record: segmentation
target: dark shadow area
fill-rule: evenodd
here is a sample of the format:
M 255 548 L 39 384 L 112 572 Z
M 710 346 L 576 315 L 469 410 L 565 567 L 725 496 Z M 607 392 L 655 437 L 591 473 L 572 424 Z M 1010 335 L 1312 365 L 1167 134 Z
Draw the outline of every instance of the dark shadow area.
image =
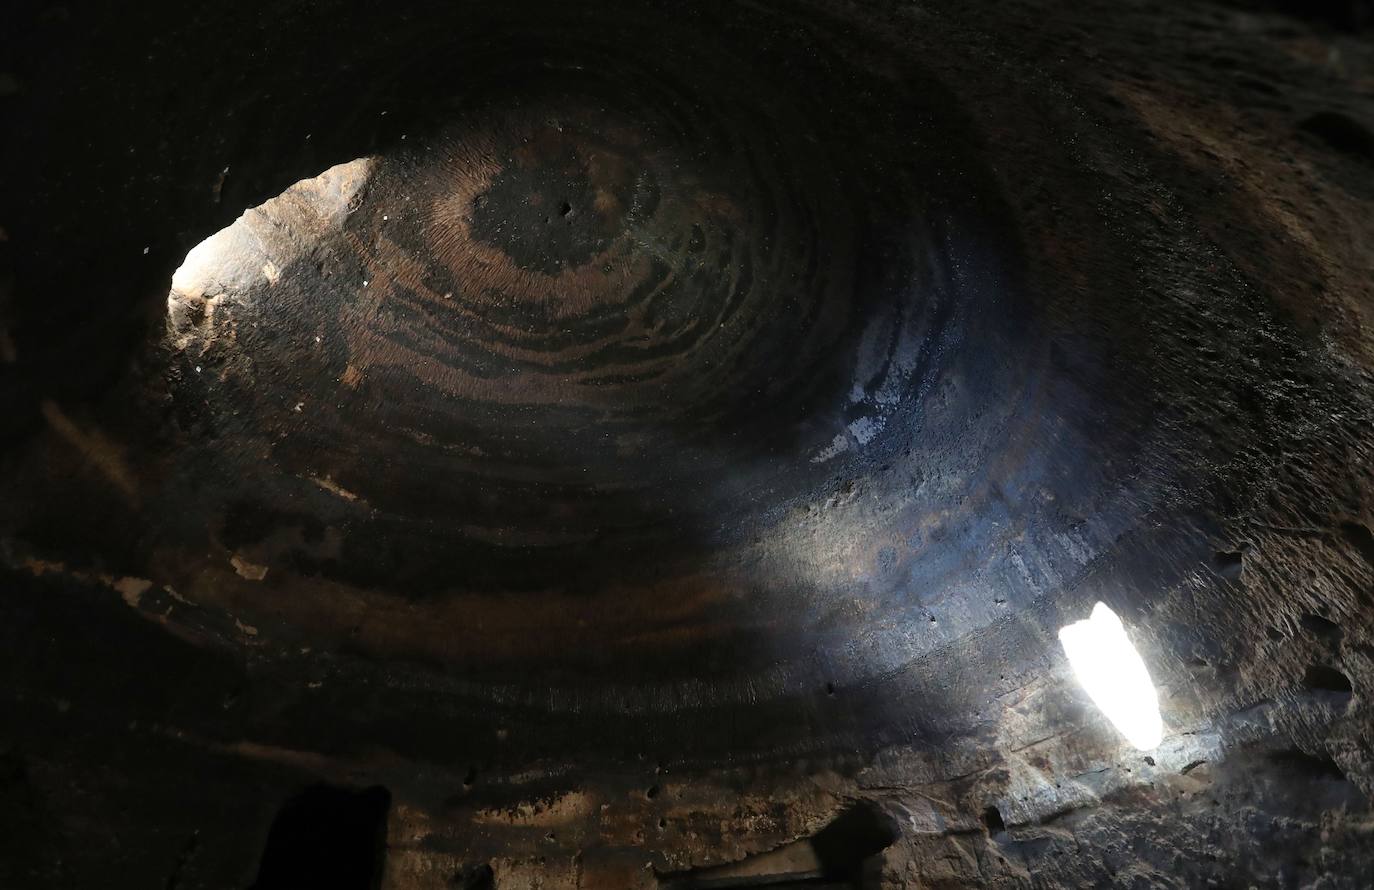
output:
M 1229 551 L 1227 552 L 1217 552 L 1213 558 L 1213 567 L 1217 574 L 1223 578 L 1230 580 L 1236 580 L 1242 576 L 1244 566 L 1243 551 Z
M 864 860 L 877 854 L 897 840 L 899 833 L 895 820 L 877 805 L 868 801 L 860 801 L 852 806 L 814 836 L 810 842 L 827 878 L 857 878 Z
M 1370 568 L 1374 569 L 1374 535 L 1367 526 L 1357 522 L 1345 522 L 1340 525 L 1341 535 Z
M 865 864 L 899 839 L 897 823 L 877 805 L 869 801 L 859 801 L 849 807 L 811 838 L 734 863 L 662 876 L 662 885 L 669 890 L 731 890 L 735 888 L 804 888 L 810 890 L 825 888 L 861 888 L 865 886 Z
M 307 789 L 284 804 L 272 823 L 257 880 L 250 890 L 377 890 L 380 886 L 385 861 L 387 812 L 390 806 L 390 793 L 380 786 L 358 791 L 321 785 Z
M 1300 129 L 1317 136 L 1330 148 L 1340 153 L 1369 163 L 1374 164 L 1374 134 L 1365 125 L 1345 114 L 1338 112 L 1327 111 L 1315 114 L 1302 120 L 1299 124 Z
M 1349 708 L 1354 698 L 1353 684 L 1348 675 L 1341 670 L 1326 664 L 1312 664 L 1305 672 L 1302 679 L 1303 686 L 1314 700 L 1322 702 L 1339 712 L 1344 712 Z
M 490 864 L 484 864 L 465 866 L 453 875 L 448 882 L 452 890 L 494 890 L 495 886 L 494 872 Z

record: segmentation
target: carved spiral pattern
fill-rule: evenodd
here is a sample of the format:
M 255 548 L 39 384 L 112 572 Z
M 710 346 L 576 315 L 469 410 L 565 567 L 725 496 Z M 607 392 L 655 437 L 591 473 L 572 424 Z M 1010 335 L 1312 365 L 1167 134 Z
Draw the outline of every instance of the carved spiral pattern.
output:
M 971 323 L 988 349 L 1002 324 L 977 307 L 1001 300 L 1003 320 L 1017 313 L 996 281 L 996 248 L 975 238 L 988 189 L 948 141 L 955 120 L 933 130 L 919 83 L 893 78 L 882 97 L 861 90 L 846 104 L 806 83 L 855 74 L 862 62 L 815 49 L 805 63 L 719 57 L 700 44 L 649 59 L 576 44 L 508 60 L 482 56 L 462 66 L 463 95 L 437 128 L 409 137 L 380 160 L 336 224 L 311 234 L 302 214 L 275 210 L 275 226 L 308 246 L 289 268 L 228 301 L 202 339 L 223 344 L 225 330 L 252 328 L 263 345 L 236 340 L 233 348 L 250 360 L 254 385 L 215 398 L 217 409 L 285 432 L 272 445 L 274 458 L 295 477 L 323 478 L 371 506 L 379 538 L 407 540 L 393 560 L 364 545 L 362 562 L 394 564 L 411 589 L 595 588 L 606 580 L 678 571 L 723 548 L 760 542 L 784 515 L 818 502 L 908 442 L 933 384 L 954 365 Z

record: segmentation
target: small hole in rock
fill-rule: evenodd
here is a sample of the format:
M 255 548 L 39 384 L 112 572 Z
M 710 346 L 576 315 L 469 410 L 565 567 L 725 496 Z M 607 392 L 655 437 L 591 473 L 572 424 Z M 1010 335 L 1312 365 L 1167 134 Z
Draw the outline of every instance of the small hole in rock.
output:
M 572 208 L 571 204 L 565 201 L 561 206 L 560 211 L 560 216 L 567 217 L 572 213 Z
M 1352 694 L 1353 689 L 1350 679 L 1342 672 L 1332 667 L 1324 665 L 1313 665 L 1307 669 L 1302 682 L 1307 688 L 1318 691 L 1348 695 Z
M 1309 116 L 1298 124 L 1299 128 L 1318 137 L 1332 149 L 1349 156 L 1366 160 L 1374 160 L 1374 134 L 1360 122 L 1343 113 L 1331 111 L 1323 111 Z
M 1340 627 L 1337 623 L 1318 615 L 1309 613 L 1301 616 L 1300 621 L 1303 627 L 1317 636 L 1328 639 L 1338 638 L 1343 634 Z
M 1243 570 L 1243 553 L 1240 551 L 1216 552 L 1213 558 L 1213 569 L 1218 576 L 1230 580 L 1238 579 L 1241 575 Z
M 827 695 L 831 696 L 835 695 L 835 687 L 832 681 L 826 684 L 826 691 Z
M 652 800 L 658 796 L 660 792 L 659 786 L 653 785 L 647 789 L 645 793 L 647 798 Z
M 1354 522 L 1345 522 L 1340 525 L 1339 529 L 1342 535 L 1353 549 L 1372 567 L 1374 567 L 1374 534 L 1364 525 Z
M 1347 781 L 1346 775 L 1329 755 L 1313 755 L 1296 748 L 1273 751 L 1269 755 L 1269 760 L 1287 775 L 1298 776 L 1304 779 L 1322 779 L 1342 782 Z
M 1266 628 L 1266 634 L 1269 639 L 1277 641 L 1285 638 L 1284 634 L 1277 628 L 1271 625 Z
M 998 808 L 994 806 L 989 806 L 984 811 L 982 815 L 982 820 L 989 833 L 994 833 L 1004 831 L 1006 827 L 1004 820 Z
M 868 801 L 860 801 L 843 812 L 810 839 L 810 845 L 824 873 L 832 877 L 854 876 L 863 860 L 881 851 L 896 841 L 899 835 L 896 822 L 878 806 Z
M 1144 756 L 1145 763 L 1152 767 L 1156 765 L 1156 762 L 1152 756 Z

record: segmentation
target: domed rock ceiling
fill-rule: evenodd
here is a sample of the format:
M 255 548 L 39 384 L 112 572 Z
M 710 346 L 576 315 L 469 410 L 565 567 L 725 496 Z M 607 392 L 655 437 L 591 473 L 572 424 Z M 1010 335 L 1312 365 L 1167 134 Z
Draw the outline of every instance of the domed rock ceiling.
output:
M 517 0 L 366 9 L 326 1 L 255 12 L 229 3 L 151 4 L 113 13 L 24 4 L 0 80 L 8 180 L 0 210 L 0 310 L 4 713 L 0 739 L 0 876 L 6 886 L 415 888 L 1369 886 L 1374 734 L 1366 701 L 1374 676 L 1373 338 L 1374 62 L 1358 4 L 1318 22 L 1236 5 L 786 3 L 554 4 Z M 1120 615 L 1157 688 L 1165 739 L 1147 752 L 1131 748 L 1076 683 L 1056 634 L 1101 601 Z

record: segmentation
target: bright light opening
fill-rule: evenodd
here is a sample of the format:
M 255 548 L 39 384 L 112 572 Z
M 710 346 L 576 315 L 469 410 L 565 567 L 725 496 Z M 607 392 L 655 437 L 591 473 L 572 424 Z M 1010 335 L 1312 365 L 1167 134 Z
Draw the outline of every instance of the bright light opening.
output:
M 1097 602 L 1089 618 L 1060 628 L 1059 637 L 1077 679 L 1097 706 L 1110 720 L 1119 732 L 1138 750 L 1151 750 L 1162 742 L 1163 730 L 1156 692 L 1144 662 L 1130 641 L 1118 616 L 1105 603 Z
M 186 327 L 184 316 L 212 315 L 217 301 L 226 297 L 243 298 L 263 285 L 275 286 L 285 269 L 317 248 L 324 235 L 340 231 L 358 196 L 362 194 L 377 163 L 375 158 L 365 157 L 329 168 L 318 176 L 298 182 L 280 195 L 246 211 L 233 223 L 193 247 L 173 276 L 168 302 L 174 328 Z

